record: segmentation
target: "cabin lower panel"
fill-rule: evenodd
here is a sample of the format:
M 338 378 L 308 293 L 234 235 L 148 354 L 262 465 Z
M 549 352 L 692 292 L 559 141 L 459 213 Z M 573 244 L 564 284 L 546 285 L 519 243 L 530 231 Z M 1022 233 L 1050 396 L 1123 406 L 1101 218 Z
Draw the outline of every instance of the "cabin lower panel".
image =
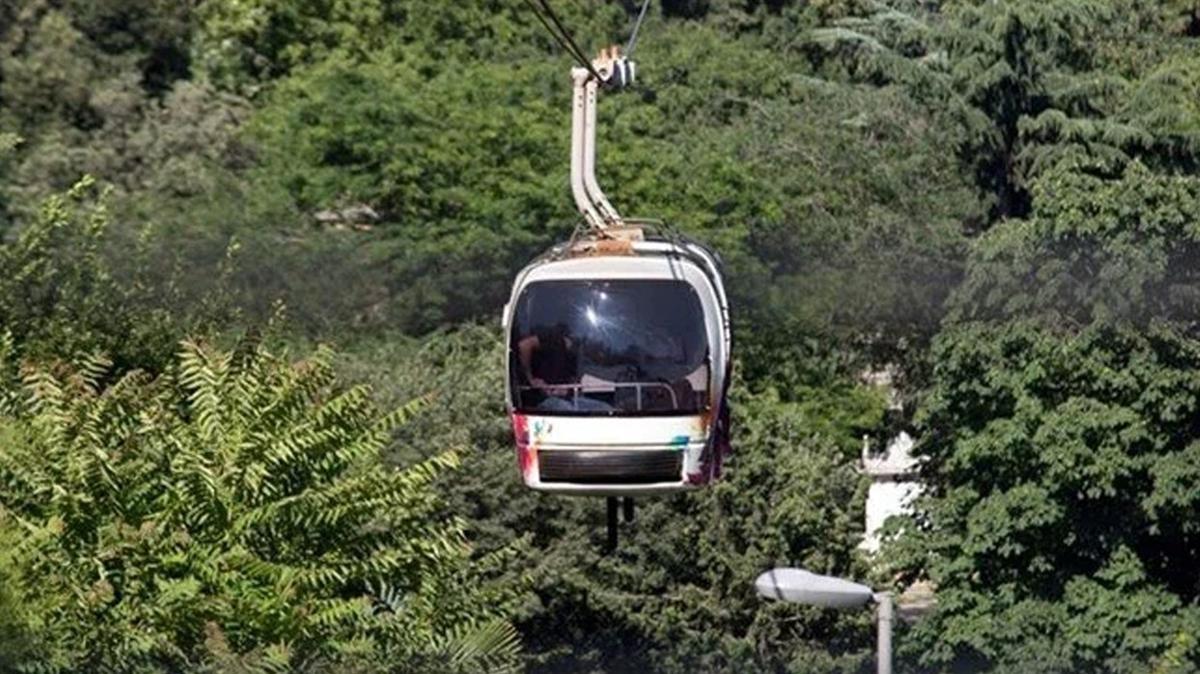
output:
M 708 442 L 708 420 L 705 416 L 622 418 L 587 418 L 513 414 L 513 421 L 519 469 L 526 486 L 536 490 L 567 494 L 612 496 L 663 493 L 693 489 L 707 482 L 708 475 L 703 460 Z

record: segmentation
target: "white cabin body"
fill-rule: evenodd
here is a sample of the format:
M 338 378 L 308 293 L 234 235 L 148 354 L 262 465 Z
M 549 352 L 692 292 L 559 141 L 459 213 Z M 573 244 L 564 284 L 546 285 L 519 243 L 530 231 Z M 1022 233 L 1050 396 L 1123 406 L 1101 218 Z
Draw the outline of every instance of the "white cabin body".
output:
M 654 240 L 626 242 L 621 253 L 597 253 L 592 248 L 561 246 L 523 270 L 517 277 L 503 320 L 507 338 L 507 402 L 513 426 L 519 467 L 524 484 L 536 490 L 583 495 L 625 496 L 685 490 L 705 485 L 717 477 L 727 444 L 728 420 L 725 402 L 731 345 L 728 305 L 715 257 L 698 244 Z

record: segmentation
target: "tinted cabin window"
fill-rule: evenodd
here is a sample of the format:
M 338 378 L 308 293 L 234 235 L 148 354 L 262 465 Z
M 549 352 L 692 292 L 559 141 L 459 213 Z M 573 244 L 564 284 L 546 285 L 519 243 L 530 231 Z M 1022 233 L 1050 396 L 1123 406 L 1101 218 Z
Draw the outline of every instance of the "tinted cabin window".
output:
M 709 374 L 708 349 L 704 314 L 697 292 L 686 282 L 671 280 L 547 281 L 529 284 L 517 300 L 510 339 L 513 404 L 517 410 L 534 413 L 589 415 L 662 415 L 698 413 L 707 407 Z

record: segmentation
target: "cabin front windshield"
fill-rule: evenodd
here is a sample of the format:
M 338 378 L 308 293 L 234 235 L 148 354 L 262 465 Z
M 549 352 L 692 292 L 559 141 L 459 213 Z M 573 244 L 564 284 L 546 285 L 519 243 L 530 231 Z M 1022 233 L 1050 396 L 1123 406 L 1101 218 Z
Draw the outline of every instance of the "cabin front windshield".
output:
M 707 407 L 709 380 L 709 356 L 704 315 L 698 295 L 687 282 L 676 280 L 576 280 L 535 282 L 526 287 L 518 299 L 512 323 L 510 362 L 513 404 L 518 411 L 544 414 L 603 415 L 674 415 L 697 414 Z

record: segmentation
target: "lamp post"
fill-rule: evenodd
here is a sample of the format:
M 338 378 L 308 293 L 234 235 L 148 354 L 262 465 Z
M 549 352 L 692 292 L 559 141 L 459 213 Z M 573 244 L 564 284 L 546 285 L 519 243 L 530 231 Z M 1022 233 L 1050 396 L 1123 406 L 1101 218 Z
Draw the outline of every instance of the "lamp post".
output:
M 756 591 L 761 597 L 828 608 L 856 608 L 864 606 L 873 601 L 877 604 L 877 674 L 892 674 L 892 640 L 893 600 L 890 592 L 876 592 L 869 587 L 840 578 L 815 574 L 801 569 L 787 568 L 776 568 L 761 574 L 755 581 Z

